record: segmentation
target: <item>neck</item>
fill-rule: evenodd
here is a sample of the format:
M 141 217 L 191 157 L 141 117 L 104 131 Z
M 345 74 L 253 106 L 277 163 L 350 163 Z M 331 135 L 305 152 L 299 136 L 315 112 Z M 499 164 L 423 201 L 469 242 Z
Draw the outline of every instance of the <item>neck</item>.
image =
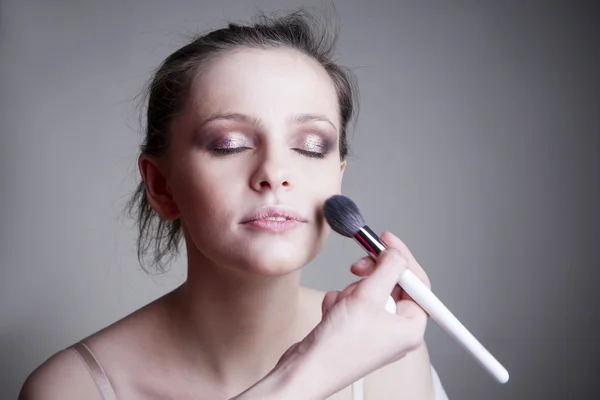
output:
M 244 386 L 259 380 L 272 369 L 285 350 L 301 339 L 299 335 L 300 271 L 283 276 L 267 277 L 212 264 L 205 258 L 194 252 L 188 252 L 188 279 L 174 294 L 174 309 L 178 309 L 176 338 L 182 338 L 185 345 L 184 356 L 189 363 L 198 366 L 224 386 Z

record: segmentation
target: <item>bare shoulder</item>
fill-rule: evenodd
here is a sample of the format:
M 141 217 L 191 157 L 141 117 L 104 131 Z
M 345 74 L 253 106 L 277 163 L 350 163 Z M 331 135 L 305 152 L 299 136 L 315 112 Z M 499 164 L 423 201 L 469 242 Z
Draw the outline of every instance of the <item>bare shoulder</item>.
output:
M 71 349 L 65 349 L 56 353 L 37 368 L 30 374 L 23 385 L 19 396 L 19 400 L 50 400 L 59 399 L 66 400 L 83 398 L 92 400 L 101 398 L 91 376 L 79 356 Z
M 426 344 L 424 343 L 418 349 L 408 354 L 400 360 L 379 369 L 367 376 L 364 381 L 365 392 L 367 397 L 380 399 L 382 400 L 404 398 L 424 400 L 435 399 L 434 385 L 431 370 L 431 366 Z
M 302 301 L 304 308 L 304 314 L 311 329 L 315 326 L 321 321 L 322 317 L 322 303 L 326 292 L 316 289 L 304 286 L 302 286 L 301 289 Z
M 83 339 L 86 345 L 90 348 L 96 359 L 103 368 L 113 384 L 128 380 L 129 376 L 123 376 L 122 369 L 117 367 L 121 365 L 129 367 L 136 359 L 132 349 L 134 344 L 141 345 L 149 341 L 148 337 L 157 331 L 156 322 L 161 309 L 161 299 L 158 299 Z M 75 350 L 68 348 L 58 352 L 44 362 L 29 375 L 22 387 L 19 400 L 88 399 L 93 400 L 102 398 L 87 367 Z M 129 369 L 136 371 L 135 367 Z

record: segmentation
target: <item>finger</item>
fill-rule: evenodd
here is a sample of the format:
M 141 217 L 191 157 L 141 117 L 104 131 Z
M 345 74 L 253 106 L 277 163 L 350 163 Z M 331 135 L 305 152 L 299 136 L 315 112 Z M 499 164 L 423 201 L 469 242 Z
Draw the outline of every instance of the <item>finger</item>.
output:
M 369 256 L 360 259 L 351 265 L 351 272 L 355 275 L 360 277 L 364 277 L 370 275 L 374 269 L 376 264 L 374 259 Z
M 339 297 L 340 293 L 339 291 L 330 291 L 325 294 L 322 304 L 322 315 L 324 316 L 333 306 L 336 302 L 338 297 Z
M 398 249 L 407 262 L 407 266 L 427 287 L 431 288 L 431 283 L 429 278 L 424 270 L 417 261 L 409 249 L 404 242 L 390 232 L 385 230 L 380 237 L 384 243 L 390 247 Z
M 393 335 L 404 342 L 406 352 L 410 352 L 415 350 L 424 344 L 424 336 L 427 324 L 427 319 L 423 314 L 419 315 L 417 310 L 417 314 L 409 318 L 401 314 L 403 317 L 395 319 L 395 328 L 390 330 Z
M 424 342 L 424 336 L 428 320 L 426 315 L 420 307 L 414 302 L 407 300 L 402 300 L 396 304 L 396 313 L 399 318 L 396 317 L 394 327 L 389 330 L 394 336 L 403 341 L 408 352 L 415 350 L 421 346 Z
M 391 293 L 391 296 L 397 304 L 400 300 L 401 300 L 404 292 L 400 285 L 396 284 L 398 285 L 395 285 Z
M 406 301 L 415 303 L 419 308 L 420 308 L 429 316 L 428 312 L 424 309 L 421 306 L 421 305 L 416 302 L 409 294 L 404 291 L 403 291 L 400 297 L 400 301 Z
M 400 300 L 396 305 L 396 314 L 397 314 L 409 319 L 420 318 L 427 318 L 428 316 L 427 314 L 418 304 L 411 300 Z
M 356 288 L 360 281 L 358 281 L 349 285 L 341 291 L 331 291 L 326 294 L 323 300 L 322 305 L 322 314 L 324 315 L 337 303 L 344 298 L 350 295 Z
M 394 248 L 389 248 L 380 253 L 377 259 L 377 264 L 371 275 L 364 279 L 361 284 L 356 290 L 357 294 L 368 298 L 384 306 L 387 299 L 397 283 L 401 275 L 406 269 L 406 263 L 399 251 Z
M 337 297 L 336 302 L 338 302 L 342 299 L 348 296 L 353 292 L 354 292 L 358 285 L 362 280 L 360 281 L 354 282 L 341 291 L 339 296 Z

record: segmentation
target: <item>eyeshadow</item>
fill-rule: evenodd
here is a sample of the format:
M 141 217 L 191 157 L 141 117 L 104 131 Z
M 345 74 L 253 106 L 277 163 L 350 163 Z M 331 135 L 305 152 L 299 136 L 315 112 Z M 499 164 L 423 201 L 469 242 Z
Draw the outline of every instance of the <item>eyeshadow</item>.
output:
M 324 154 L 329 152 L 332 146 L 331 142 L 320 135 L 314 134 L 309 134 L 304 136 L 299 144 L 300 148 L 303 150 L 316 153 L 320 153 Z
M 243 147 L 248 146 L 248 139 L 244 135 L 240 134 L 229 134 L 222 138 L 219 138 L 215 140 L 211 141 L 209 147 L 212 148 L 232 148 Z

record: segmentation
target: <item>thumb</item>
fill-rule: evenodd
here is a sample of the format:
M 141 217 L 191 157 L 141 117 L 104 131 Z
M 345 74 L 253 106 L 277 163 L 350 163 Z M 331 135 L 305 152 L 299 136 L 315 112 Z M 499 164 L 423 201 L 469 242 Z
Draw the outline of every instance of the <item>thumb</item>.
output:
M 339 296 L 340 296 L 340 292 L 338 291 L 330 291 L 325 294 L 322 304 L 322 315 L 325 316 L 325 315 L 333 306 L 336 302 Z
M 402 274 L 406 269 L 406 262 L 399 251 L 394 248 L 388 248 L 379 254 L 376 261 L 376 265 L 373 273 L 363 280 L 362 284 L 356 289 L 357 295 L 366 297 L 378 303 L 381 303 L 382 308 L 384 307 L 390 294 L 398 282 Z

